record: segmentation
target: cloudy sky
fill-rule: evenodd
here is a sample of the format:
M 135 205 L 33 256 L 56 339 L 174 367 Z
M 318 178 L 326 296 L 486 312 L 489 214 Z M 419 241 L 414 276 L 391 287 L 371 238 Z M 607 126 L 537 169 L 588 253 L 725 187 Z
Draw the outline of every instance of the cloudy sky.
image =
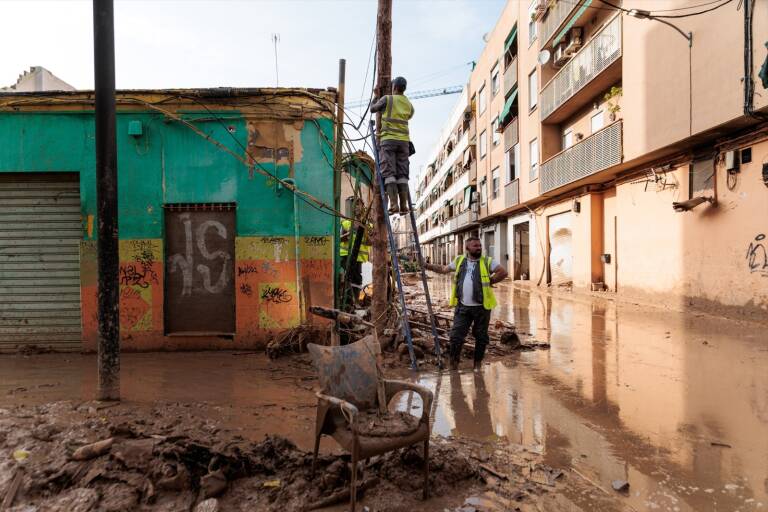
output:
M 347 59 L 347 102 L 366 100 L 370 94 L 372 67 L 369 60 L 375 27 L 376 0 L 115 0 L 116 45 L 116 77 L 118 89 L 234 86 L 247 87 L 274 86 L 276 77 L 272 34 L 279 34 L 278 53 L 279 86 L 320 87 L 337 86 L 339 58 Z M 483 48 L 483 34 L 491 30 L 504 5 L 504 0 L 393 0 L 393 74 L 407 77 L 410 92 L 466 83 L 471 63 Z M 3 21 L 0 39 L 0 86 L 11 85 L 23 70 L 40 64 L 77 88 L 93 89 L 92 4 L 86 0 L 0 0 L 0 17 Z M 421 167 L 459 95 L 418 100 L 411 133 L 418 150 L 412 161 L 412 176 Z

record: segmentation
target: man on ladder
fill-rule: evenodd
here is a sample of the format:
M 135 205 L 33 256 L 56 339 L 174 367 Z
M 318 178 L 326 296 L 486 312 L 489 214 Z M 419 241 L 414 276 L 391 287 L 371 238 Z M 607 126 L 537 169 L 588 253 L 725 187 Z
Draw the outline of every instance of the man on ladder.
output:
M 453 323 L 450 333 L 450 365 L 452 370 L 457 370 L 464 341 L 471 327 L 476 342 L 474 356 L 474 370 L 480 369 L 489 339 L 488 331 L 491 311 L 498 304 L 490 286 L 505 279 L 508 275 L 507 271 L 490 257 L 482 257 L 482 245 L 480 239 L 476 237 L 466 238 L 465 246 L 466 254 L 458 256 L 449 266 L 425 264 L 425 268 L 440 273 L 454 273 L 453 283 L 449 305 L 455 308 Z
M 414 154 L 415 150 L 410 140 L 408 122 L 413 116 L 414 109 L 411 103 L 404 94 L 407 86 L 406 78 L 398 77 L 393 80 L 392 85 L 393 94 L 384 96 L 373 103 L 370 109 L 372 113 L 382 112 L 380 134 L 380 166 L 389 202 L 389 214 L 407 214 L 409 210 L 409 157 Z

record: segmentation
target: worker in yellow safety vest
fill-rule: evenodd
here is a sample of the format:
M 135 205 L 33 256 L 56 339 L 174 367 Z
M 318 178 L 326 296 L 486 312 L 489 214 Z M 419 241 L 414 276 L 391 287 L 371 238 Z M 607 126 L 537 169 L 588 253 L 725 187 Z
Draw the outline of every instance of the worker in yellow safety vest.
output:
M 460 255 L 449 265 L 424 264 L 427 269 L 440 273 L 454 273 L 452 289 L 449 304 L 455 308 L 453 323 L 450 333 L 450 355 L 451 369 L 458 369 L 462 347 L 471 326 L 476 342 L 474 356 L 474 370 L 480 369 L 489 339 L 488 331 L 491 311 L 498 304 L 491 287 L 508 276 L 506 269 L 490 257 L 482 257 L 482 244 L 478 237 L 468 237 L 465 243 L 466 254 Z
M 372 113 L 382 112 L 380 131 L 380 166 L 389 202 L 389 211 L 390 215 L 398 213 L 405 214 L 409 212 L 409 191 L 408 187 L 409 173 L 409 157 L 416 152 L 409 136 L 409 120 L 413 117 L 414 111 L 413 105 L 404 94 L 407 86 L 406 78 L 398 77 L 392 81 L 392 88 L 393 94 L 384 96 L 374 102 L 370 109 Z
M 361 287 L 362 283 L 362 264 L 369 261 L 370 245 L 368 231 L 373 229 L 369 223 L 369 229 L 365 230 L 365 233 L 359 247 L 359 251 L 356 260 L 349 265 L 349 274 L 346 279 L 350 285 Z M 341 223 L 341 234 L 339 252 L 342 269 L 347 269 L 349 254 L 354 244 L 355 233 L 359 224 L 353 222 L 349 219 L 344 219 Z M 360 208 L 356 208 L 356 218 L 359 218 L 361 213 Z

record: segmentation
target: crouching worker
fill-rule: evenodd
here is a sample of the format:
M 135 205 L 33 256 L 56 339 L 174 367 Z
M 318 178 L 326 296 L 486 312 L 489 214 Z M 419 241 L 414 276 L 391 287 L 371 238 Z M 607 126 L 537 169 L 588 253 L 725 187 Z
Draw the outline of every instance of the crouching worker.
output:
M 393 80 L 392 85 L 393 94 L 384 96 L 373 103 L 370 109 L 372 113 L 382 112 L 380 132 L 380 158 L 381 172 L 384 179 L 385 187 L 389 202 L 389 213 L 394 214 L 398 213 L 405 214 L 409 212 L 409 191 L 408 187 L 409 173 L 409 157 L 415 152 L 410 141 L 408 121 L 413 117 L 414 109 L 411 103 L 404 94 L 407 84 L 406 80 L 402 77 L 398 77 Z
M 491 286 L 505 279 L 508 275 L 507 270 L 491 258 L 482 256 L 482 246 L 479 238 L 471 237 L 465 241 L 465 255 L 460 255 L 448 266 L 424 264 L 427 269 L 440 273 L 454 272 L 453 285 L 449 304 L 455 308 L 453 323 L 450 333 L 450 363 L 452 371 L 458 369 L 463 344 L 471 327 L 476 342 L 474 356 L 474 370 L 480 369 L 489 339 L 488 331 L 491 311 L 497 304 Z

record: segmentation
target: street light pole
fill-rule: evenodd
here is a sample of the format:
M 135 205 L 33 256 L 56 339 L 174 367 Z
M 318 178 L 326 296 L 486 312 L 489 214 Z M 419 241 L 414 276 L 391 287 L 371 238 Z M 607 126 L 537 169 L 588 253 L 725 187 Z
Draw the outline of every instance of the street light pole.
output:
M 117 190 L 117 171 L 114 38 L 114 9 L 113 0 L 93 0 L 95 95 L 95 131 L 98 237 L 98 329 L 99 333 L 98 354 L 98 384 L 97 399 L 102 400 L 120 400 L 119 287 L 119 270 Z

